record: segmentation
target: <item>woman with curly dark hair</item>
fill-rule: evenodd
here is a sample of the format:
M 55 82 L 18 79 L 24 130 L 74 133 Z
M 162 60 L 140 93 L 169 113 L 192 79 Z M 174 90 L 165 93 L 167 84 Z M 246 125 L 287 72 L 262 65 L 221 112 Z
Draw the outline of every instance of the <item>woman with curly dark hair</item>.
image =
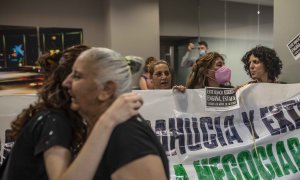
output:
M 57 67 L 50 75 L 38 93 L 38 99 L 36 103 L 31 105 L 20 114 L 18 116 L 16 120 L 12 122 L 12 135 L 15 140 L 15 143 L 7 159 L 1 167 L 0 172 L 0 179 L 4 180 L 19 179 L 92 179 L 96 171 L 97 165 L 92 166 L 90 162 L 96 160 L 100 161 L 104 152 L 111 133 L 116 125 L 127 120 L 122 118 L 114 118 L 116 109 L 126 111 L 128 111 L 128 103 L 131 103 L 130 98 L 128 102 L 121 101 L 117 101 L 119 106 L 114 106 L 109 112 L 98 118 L 97 124 L 102 124 L 94 128 L 95 122 L 86 121 L 80 116 L 78 111 L 70 110 L 71 98 L 67 89 L 62 86 L 64 79 L 70 74 L 73 65 L 78 56 L 84 51 L 91 48 L 83 45 L 78 45 L 67 49 L 63 52 Z
M 277 77 L 281 74 L 282 64 L 282 63 L 275 50 L 269 48 L 264 46 L 257 46 L 249 51 L 243 56 L 242 61 L 244 64 L 244 68 L 247 73 L 254 80 L 251 82 L 258 82 L 273 83 L 277 82 Z
M 50 78 L 46 80 L 44 85 L 37 91 L 38 99 L 36 103 L 23 110 L 23 112 L 17 116 L 17 119 L 11 123 L 12 131 L 12 138 L 15 139 L 20 135 L 21 131 L 24 127 L 30 120 L 33 117 L 39 112 L 49 109 L 61 109 L 67 112 L 68 116 L 72 117 L 72 121 L 74 122 L 73 127 L 75 133 L 73 138 L 74 142 L 72 144 L 73 150 L 77 152 L 77 147 L 81 146 L 84 139 L 85 134 L 84 130 L 85 126 L 80 117 L 76 112 L 71 111 L 69 107 L 70 101 L 70 97 L 66 89 L 62 87 L 62 83 L 64 79 L 68 76 L 76 59 L 79 54 L 85 50 L 89 49 L 89 47 L 84 45 L 78 45 L 67 49 L 62 53 L 60 53 L 60 57 L 56 57 L 59 55 L 54 53 L 51 57 L 48 52 L 42 56 L 48 57 L 44 59 L 58 59 L 56 64 L 60 63 L 59 64 L 56 69 L 52 69 L 52 72 L 49 71 L 49 76 Z M 77 129 L 81 130 L 78 133 Z M 40 59 L 39 57 L 39 62 L 41 62 Z
M 210 52 L 205 55 L 200 57 L 199 58 L 193 65 L 191 73 L 189 75 L 186 85 L 187 88 L 191 89 L 195 89 L 209 87 L 225 87 L 232 88 L 231 83 L 230 85 L 231 71 L 228 67 L 225 66 L 225 62 L 223 56 L 216 52 Z

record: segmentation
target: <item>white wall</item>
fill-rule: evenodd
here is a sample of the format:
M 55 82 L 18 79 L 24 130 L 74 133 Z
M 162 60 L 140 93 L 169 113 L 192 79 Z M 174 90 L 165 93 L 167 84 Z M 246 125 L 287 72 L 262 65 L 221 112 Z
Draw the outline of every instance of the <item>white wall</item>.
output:
M 159 57 L 159 11 L 158 0 L 128 0 L 124 1 L 116 0 L 110 0 L 110 10 L 109 14 L 110 44 L 111 48 L 126 55 L 136 55 L 141 57 L 146 58 L 150 56 Z
M 283 62 L 283 69 L 281 77 L 280 75 L 280 80 L 290 83 L 300 83 L 300 58 L 296 62 L 287 47 L 287 45 L 294 37 L 300 33 L 299 13 L 300 1 L 298 0 L 284 0 L 286 1 L 279 0 L 275 0 L 274 3 L 274 47 Z
M 83 1 L 75 0 L 66 0 L 62 1 L 56 0 L 31 0 L 27 1 L 7 0 L 1 0 L 0 11 L 0 25 L 32 26 L 49 27 L 58 27 L 79 28 L 83 28 L 83 34 L 84 44 L 92 46 L 101 46 L 108 47 L 120 52 L 124 55 L 136 55 L 144 57 L 153 56 L 159 57 L 159 21 L 158 0 L 128 0 L 124 1 L 116 0 L 87 0 Z
M 198 18 L 198 12 L 197 8 L 198 4 L 197 0 L 160 0 L 159 3 L 159 11 L 160 31 L 160 35 L 163 36 L 198 36 L 198 30 L 197 26 Z
M 27 1 L 11 0 L 1 0 L 0 11 L 0 24 L 3 25 L 29 26 L 52 27 L 83 28 L 84 43 L 93 46 L 106 46 L 105 41 L 103 33 L 104 29 L 103 28 L 104 17 L 103 10 L 103 2 L 94 0 L 76 1 L 66 0 L 62 1 L 58 0 L 31 0 Z
M 160 36 L 198 36 L 198 27 L 200 31 L 200 36 L 205 37 L 220 38 L 224 38 L 225 32 L 225 1 L 215 0 L 184 0 L 186 1 L 178 0 L 165 0 L 159 1 L 160 11 Z M 249 40 L 257 39 L 257 26 L 258 22 L 257 17 L 257 5 L 253 4 L 247 4 L 231 2 L 227 2 L 227 26 L 227 37 L 235 39 L 251 39 Z M 273 6 L 260 6 L 260 39 L 265 40 L 273 40 Z M 201 23 L 198 25 L 198 17 Z

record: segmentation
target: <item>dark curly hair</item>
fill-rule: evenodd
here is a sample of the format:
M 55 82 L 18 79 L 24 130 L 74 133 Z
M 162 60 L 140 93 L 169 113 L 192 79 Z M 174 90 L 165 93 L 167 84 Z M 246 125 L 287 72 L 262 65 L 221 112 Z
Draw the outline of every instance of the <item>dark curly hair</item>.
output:
M 71 120 L 72 122 L 73 137 L 72 148 L 73 153 L 77 153 L 82 146 L 85 141 L 86 137 L 86 125 L 78 113 L 71 110 L 70 107 L 71 99 L 68 93 L 67 89 L 62 86 L 62 83 L 66 77 L 70 74 L 72 67 L 76 59 L 80 53 L 90 48 L 90 47 L 83 45 L 79 45 L 68 48 L 64 51 L 57 67 L 50 75 L 43 85 L 38 91 L 38 99 L 36 103 L 32 104 L 26 109 L 23 110 L 11 124 L 12 130 L 12 138 L 15 139 L 17 138 L 23 128 L 32 117 L 39 112 L 44 110 L 53 108 L 57 109 L 61 109 L 65 111 Z
M 202 56 L 199 57 L 199 58 L 193 65 L 191 73 L 189 75 L 186 85 L 187 88 L 192 89 L 199 88 L 203 88 L 206 86 L 208 86 L 208 82 L 206 76 L 206 75 L 208 71 L 212 66 L 216 59 L 219 58 L 223 60 L 224 62 L 224 59 L 221 54 L 220 54 L 216 52 L 210 52 Z
M 244 68 L 247 74 L 252 78 L 250 71 L 250 65 L 248 62 L 251 55 L 253 55 L 257 58 L 258 58 L 260 62 L 262 62 L 265 68 L 265 70 L 268 74 L 268 79 L 274 82 L 275 82 L 278 77 L 281 73 L 282 66 L 282 62 L 278 56 L 277 55 L 276 51 L 267 47 L 263 46 L 256 46 L 256 47 L 247 52 L 243 57 L 241 61 L 244 63 Z

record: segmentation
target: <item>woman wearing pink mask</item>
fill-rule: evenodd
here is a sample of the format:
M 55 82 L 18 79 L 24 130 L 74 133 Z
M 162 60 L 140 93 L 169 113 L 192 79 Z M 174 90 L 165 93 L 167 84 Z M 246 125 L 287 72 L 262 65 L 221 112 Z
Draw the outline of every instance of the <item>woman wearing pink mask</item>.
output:
M 225 87 L 232 88 L 231 83 L 230 85 L 231 71 L 228 67 L 225 66 L 224 59 L 219 53 L 215 52 L 210 52 L 205 55 L 200 57 L 199 58 L 193 66 L 192 71 L 189 76 L 187 82 L 186 87 L 190 89 L 195 89 L 207 87 Z

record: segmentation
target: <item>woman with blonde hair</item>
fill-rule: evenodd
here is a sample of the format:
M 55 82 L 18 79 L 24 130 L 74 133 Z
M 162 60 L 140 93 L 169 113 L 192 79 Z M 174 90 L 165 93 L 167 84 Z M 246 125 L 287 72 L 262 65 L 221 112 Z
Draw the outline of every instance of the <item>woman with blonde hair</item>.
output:
M 231 70 L 227 67 L 225 65 L 224 59 L 219 53 L 215 52 L 210 52 L 205 55 L 200 57 L 199 58 L 194 64 L 192 68 L 192 72 L 189 75 L 186 86 L 189 89 L 195 89 L 209 87 L 227 87 L 232 88 L 231 84 L 230 86 Z

